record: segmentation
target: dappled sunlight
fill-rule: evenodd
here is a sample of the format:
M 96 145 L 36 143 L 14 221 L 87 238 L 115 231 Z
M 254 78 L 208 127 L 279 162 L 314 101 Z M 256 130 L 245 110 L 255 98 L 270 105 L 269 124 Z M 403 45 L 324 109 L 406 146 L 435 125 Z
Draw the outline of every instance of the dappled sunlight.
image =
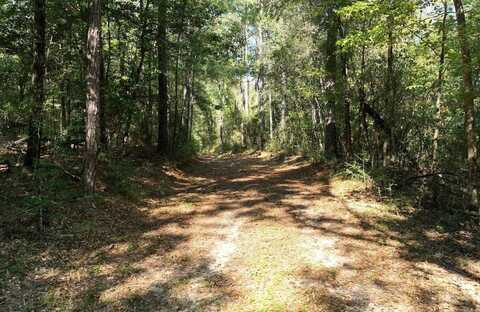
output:
M 85 310 L 232 311 L 409 311 L 437 310 L 475 311 L 480 303 L 478 243 L 474 234 L 463 231 L 450 232 L 433 224 L 428 213 L 408 215 L 408 208 L 398 209 L 396 202 L 384 203 L 369 194 L 361 181 L 343 180 L 300 160 L 280 162 L 266 158 L 247 156 L 233 156 L 223 159 L 201 158 L 179 169 L 171 170 L 166 176 L 142 178 L 146 170 L 137 171 L 136 179 L 144 188 L 143 197 L 126 203 L 121 195 L 106 202 L 106 213 L 118 213 L 118 224 L 111 224 L 115 236 L 97 244 L 94 248 L 77 249 L 77 259 L 66 269 L 47 267 L 38 271 L 35 282 L 49 289 L 45 299 L 48 305 L 68 309 Z M 155 190 L 157 180 L 169 185 L 162 197 Z

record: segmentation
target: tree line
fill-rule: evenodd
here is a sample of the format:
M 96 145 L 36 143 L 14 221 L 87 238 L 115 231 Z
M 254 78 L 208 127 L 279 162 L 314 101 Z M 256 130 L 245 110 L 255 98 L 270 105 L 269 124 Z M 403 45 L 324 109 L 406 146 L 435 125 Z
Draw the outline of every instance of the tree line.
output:
M 200 151 L 220 152 L 253 149 L 303 153 L 318 161 L 361 161 L 372 168 L 402 169 L 423 177 L 454 173 L 462 178 L 461 198 L 471 207 L 478 207 L 477 133 L 475 104 L 478 100 L 478 83 L 480 72 L 480 3 L 470 0 L 349 0 L 335 1 L 199 0 L 82 0 L 65 2 L 57 0 L 9 1 L 2 4 L 1 18 L 5 27 L 0 31 L 1 101 L 1 131 L 5 137 L 28 136 L 24 165 L 34 169 L 40 159 L 42 142 L 49 140 L 65 147 L 79 141 L 84 148 L 84 179 L 87 191 L 94 192 L 98 153 L 123 153 L 130 147 L 171 158 Z

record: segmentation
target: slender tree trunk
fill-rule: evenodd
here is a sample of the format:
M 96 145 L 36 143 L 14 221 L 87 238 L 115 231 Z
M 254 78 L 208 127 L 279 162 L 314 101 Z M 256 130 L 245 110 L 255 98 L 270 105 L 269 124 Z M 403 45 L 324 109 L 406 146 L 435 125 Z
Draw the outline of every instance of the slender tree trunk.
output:
M 364 45 L 362 48 L 361 65 L 361 76 L 358 89 L 359 102 L 360 106 L 361 118 L 361 126 L 364 133 L 365 142 L 367 146 L 372 157 L 374 153 L 371 148 L 370 136 L 369 135 L 367 117 L 366 109 L 366 105 L 367 97 L 365 89 L 365 69 L 366 65 L 365 58 L 365 51 L 366 49 Z
M 183 138 L 186 143 L 189 139 L 189 135 L 190 113 L 191 109 L 190 108 L 192 104 L 192 95 L 193 73 L 193 64 L 191 64 L 188 72 L 186 76 L 184 90 L 184 102 L 182 110 L 182 121 L 183 119 L 182 128 Z
M 248 114 L 249 100 L 248 86 L 247 81 L 248 77 L 246 73 L 240 80 L 240 89 L 242 97 L 242 104 L 241 129 L 241 135 L 242 147 L 246 148 L 247 144 L 247 136 L 245 124 L 246 115 Z M 248 38 L 248 31 L 246 25 L 242 25 L 243 34 L 244 38 L 243 38 L 245 43 L 243 47 L 242 56 L 242 63 L 245 69 L 248 67 L 248 46 L 247 42 Z
M 344 100 L 344 120 L 345 124 L 344 133 L 345 147 L 346 155 L 345 155 L 347 160 L 351 159 L 353 154 L 352 145 L 352 141 L 351 122 L 350 101 L 347 97 Z
M 247 147 L 252 145 L 250 137 L 249 124 L 245 123 L 246 119 L 250 113 L 250 81 L 248 77 L 250 73 L 247 72 L 245 76 L 242 79 L 241 84 L 243 92 L 242 91 L 243 99 L 243 114 L 241 128 L 242 126 L 242 133 L 243 147 Z M 248 38 L 249 40 L 248 31 L 248 25 L 244 24 L 243 27 L 243 34 L 245 43 L 243 47 L 243 66 L 248 69 Z
M 107 16 L 107 36 L 108 54 L 106 55 L 103 54 L 103 38 L 100 38 L 102 47 L 101 62 L 101 94 L 100 117 L 100 142 L 104 150 L 108 150 L 109 139 L 107 119 L 107 115 L 110 85 L 109 83 L 111 68 L 111 57 L 112 51 L 111 37 L 110 18 L 110 13 Z M 108 0 L 105 4 L 106 10 L 107 8 Z
M 152 70 L 151 66 L 152 62 L 151 56 L 148 62 L 148 67 L 147 98 L 145 102 L 143 121 L 144 143 L 147 149 L 151 151 L 152 141 L 151 123 L 152 117 L 153 103 L 152 82 L 152 78 L 151 76 Z
M 177 137 L 178 120 L 179 100 L 179 72 L 180 54 L 180 50 L 181 49 L 177 48 L 177 52 L 175 66 L 175 74 L 174 83 L 175 81 L 174 90 L 174 96 L 175 96 L 174 100 L 173 123 L 172 128 L 173 126 L 171 147 L 170 151 L 172 155 L 174 154 L 177 143 L 176 141 Z M 177 46 L 179 46 L 180 38 L 180 33 L 177 38 Z
M 105 63 L 105 59 L 102 52 L 100 52 L 100 90 L 99 115 L 99 119 L 100 141 L 103 151 L 107 149 L 108 142 L 107 137 L 106 111 L 107 107 L 106 98 L 106 80 Z M 103 51 L 103 41 L 100 37 L 100 51 Z
M 394 81 L 394 45 L 393 38 L 392 21 L 393 17 L 389 16 L 388 44 L 387 53 L 387 71 L 386 88 L 386 92 L 385 101 L 386 107 L 389 111 L 389 115 L 390 123 L 392 127 L 392 133 L 390 133 L 390 136 L 385 137 L 383 145 L 383 165 L 387 167 L 394 158 L 393 154 L 394 147 L 393 136 L 393 128 L 395 123 L 396 113 L 395 107 L 397 104 L 393 102 L 395 100 Z
M 180 57 L 181 49 L 180 42 L 183 34 L 185 21 L 185 11 L 187 3 L 187 0 L 183 0 L 180 15 L 181 15 L 181 19 L 176 40 L 176 52 L 175 75 L 175 99 L 174 104 L 173 129 L 171 147 L 171 155 L 175 153 L 177 143 L 177 139 L 179 124 L 178 126 L 179 120 L 179 75 Z
M 42 113 L 45 97 L 44 87 L 45 71 L 45 43 L 46 21 L 46 7 L 45 0 L 34 0 L 34 29 L 35 35 L 33 71 L 32 79 L 33 89 L 33 96 L 32 110 L 29 122 L 29 138 L 27 142 L 27 149 L 24 161 L 24 165 L 28 168 L 34 169 L 37 165 L 40 158 L 40 143 L 41 137 Z
M 338 158 L 337 141 L 337 131 L 335 113 L 337 96 L 336 92 L 337 76 L 337 57 L 336 53 L 337 51 L 336 46 L 338 29 L 337 20 L 333 8 L 330 8 L 328 13 L 328 23 L 326 49 L 326 55 L 327 59 L 325 64 L 326 78 L 326 92 L 327 102 L 325 126 L 325 154 L 327 158 Z
M 467 152 L 468 175 L 467 180 L 468 191 L 470 198 L 470 206 L 478 208 L 478 196 L 476 183 L 477 177 L 477 139 L 475 129 L 474 90 L 472 76 L 472 63 L 467 33 L 466 19 L 463 4 L 461 0 L 454 0 L 456 14 L 458 35 L 460 43 L 462 63 L 463 81 L 463 93 L 465 120 L 465 132 Z
M 195 69 L 193 66 L 192 71 L 191 91 L 189 110 L 188 131 L 188 141 L 191 142 L 192 140 L 193 125 L 194 111 L 194 107 L 193 107 L 195 96 Z
M 436 111 L 435 118 L 435 126 L 433 138 L 432 163 L 432 169 L 436 168 L 438 164 L 438 144 L 440 134 L 440 130 L 442 126 L 442 105 L 443 85 L 444 79 L 445 57 L 445 48 L 447 37 L 447 31 L 446 24 L 448 16 L 448 7 L 447 0 L 444 0 L 444 12 L 441 29 L 441 47 L 438 72 L 437 85 Z
M 218 123 L 219 129 L 219 133 L 222 151 L 224 151 L 225 145 L 226 143 L 224 129 L 224 120 L 225 116 L 224 115 L 224 111 L 226 107 L 225 88 L 224 83 L 220 84 L 219 85 L 219 89 L 221 97 L 221 108 L 219 111 Z
M 122 117 L 118 126 L 118 133 L 117 144 L 123 148 L 125 148 L 125 144 L 128 140 L 130 130 L 131 118 L 132 112 L 129 106 L 122 115 Z M 122 28 L 122 24 L 119 22 L 117 31 L 118 33 L 118 38 L 120 39 L 119 46 L 120 51 L 119 70 L 122 77 L 128 76 L 127 70 L 126 57 L 128 47 L 126 43 L 127 42 L 127 38 L 126 34 Z M 131 99 L 130 95 L 129 86 L 126 79 L 121 79 L 119 83 L 119 92 L 121 96 L 125 99 Z
M 248 73 L 244 78 L 244 82 L 245 86 L 244 89 L 244 110 L 247 114 L 249 113 L 250 101 L 250 85 L 248 77 Z M 244 38 L 245 42 L 243 54 L 243 62 L 246 69 L 248 66 L 248 30 L 246 25 L 244 25 Z
M 158 140 L 157 151 L 162 155 L 167 155 L 169 150 L 168 121 L 168 82 L 167 78 L 168 64 L 168 53 L 166 25 L 167 21 L 167 0 L 160 0 L 158 7 L 158 22 L 157 45 L 158 67 Z
M 346 53 L 342 53 L 341 56 L 342 85 L 342 100 L 344 108 L 344 139 L 346 159 L 350 160 L 353 154 L 352 145 L 351 120 L 351 116 L 350 101 L 348 98 L 348 64 L 348 57 Z M 341 25 L 340 28 L 343 39 L 345 36 L 345 30 Z
M 286 122 L 287 114 L 287 77 L 285 71 L 282 71 L 282 84 L 281 88 L 282 92 L 281 96 L 280 119 L 280 125 L 281 139 L 282 143 L 286 143 L 286 126 L 287 120 Z
M 273 131 L 273 113 L 272 96 L 272 92 L 270 89 L 269 94 L 269 127 L 270 141 L 273 141 L 273 136 L 274 138 Z
M 92 0 L 90 11 L 89 25 L 87 43 L 87 55 L 88 67 L 86 79 L 87 83 L 87 91 L 86 110 L 87 114 L 86 123 L 86 144 L 85 167 L 85 185 L 87 192 L 91 193 L 95 192 L 95 186 L 97 166 L 98 140 L 98 117 L 101 88 L 100 84 L 101 68 L 101 47 L 100 43 L 101 29 L 101 0 Z
M 67 83 L 65 78 L 61 83 L 60 88 L 61 96 L 60 100 L 61 106 L 61 118 L 60 123 L 61 121 L 60 132 L 60 136 L 63 136 L 62 137 L 66 134 L 67 122 L 67 89 L 66 85 Z
M 258 56 L 257 56 L 260 61 L 260 68 L 257 79 L 258 103 L 260 128 L 259 131 L 259 141 L 260 149 L 263 150 L 265 144 L 264 140 L 265 132 L 265 102 L 264 95 L 265 75 L 264 52 L 264 48 L 263 29 L 260 25 L 258 28 L 258 40 L 257 42 Z

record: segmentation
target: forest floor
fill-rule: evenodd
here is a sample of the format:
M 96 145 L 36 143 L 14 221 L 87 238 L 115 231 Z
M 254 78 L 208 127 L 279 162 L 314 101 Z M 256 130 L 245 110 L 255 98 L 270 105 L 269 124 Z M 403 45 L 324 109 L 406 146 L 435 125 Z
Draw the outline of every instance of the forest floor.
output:
M 163 168 L 144 163 L 127 181 L 137 185 L 134 193 L 93 199 L 90 207 L 77 215 L 72 207 L 68 219 L 60 217 L 52 221 L 56 231 L 40 238 L 12 232 L 4 238 L 0 258 L 7 269 L 0 278 L 0 310 L 117 311 L 480 311 L 480 248 L 478 232 L 467 230 L 455 217 L 401 206 L 403 201 L 382 202 L 368 193 L 363 182 L 346 180 L 334 176 L 326 168 L 312 165 L 300 158 L 275 159 L 253 155 L 200 158 L 181 169 Z

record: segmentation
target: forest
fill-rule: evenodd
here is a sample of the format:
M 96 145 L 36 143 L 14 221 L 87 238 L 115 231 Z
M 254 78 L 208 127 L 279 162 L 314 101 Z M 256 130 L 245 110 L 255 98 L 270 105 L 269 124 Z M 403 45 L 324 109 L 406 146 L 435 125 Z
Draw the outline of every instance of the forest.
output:
M 480 307 L 480 220 L 478 152 L 480 85 L 480 0 L 0 0 L 0 271 L 0 311 L 478 311 Z

